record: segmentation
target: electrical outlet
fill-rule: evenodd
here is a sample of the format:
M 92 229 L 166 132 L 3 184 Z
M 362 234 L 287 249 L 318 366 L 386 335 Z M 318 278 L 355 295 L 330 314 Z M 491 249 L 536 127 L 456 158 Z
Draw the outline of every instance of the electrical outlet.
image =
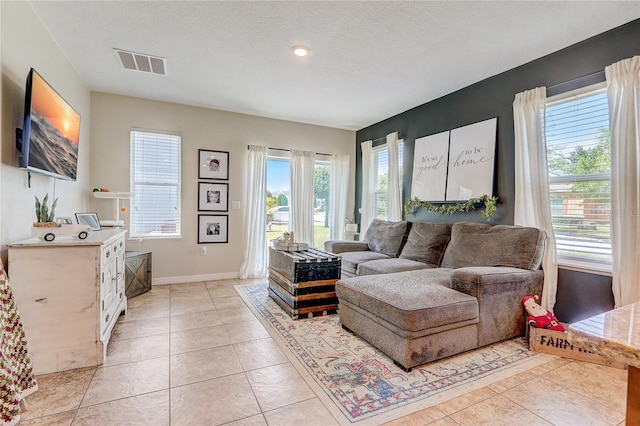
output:
M 200 248 L 200 254 L 201 256 L 205 256 L 207 253 L 207 246 L 201 245 Z
M 236 210 L 240 209 L 241 205 L 240 201 L 232 201 L 232 209 Z

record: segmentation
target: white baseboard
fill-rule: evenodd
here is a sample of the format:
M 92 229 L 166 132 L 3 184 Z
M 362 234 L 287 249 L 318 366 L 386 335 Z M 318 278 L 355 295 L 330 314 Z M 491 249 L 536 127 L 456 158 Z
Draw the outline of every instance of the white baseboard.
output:
M 206 281 L 211 281 L 227 279 L 234 279 L 239 277 L 239 272 L 226 272 L 228 273 L 209 274 L 195 275 L 181 276 L 152 278 L 152 285 L 164 285 L 180 283 L 184 283 Z

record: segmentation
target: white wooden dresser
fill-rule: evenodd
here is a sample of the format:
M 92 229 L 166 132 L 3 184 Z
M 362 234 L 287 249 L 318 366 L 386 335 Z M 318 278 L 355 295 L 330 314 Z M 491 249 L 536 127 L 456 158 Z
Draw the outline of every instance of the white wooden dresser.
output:
M 124 281 L 125 230 L 103 230 L 92 233 L 86 240 L 57 238 L 51 242 L 45 242 L 35 238 L 9 244 L 9 275 L 16 304 L 19 310 L 24 327 L 35 374 L 42 374 L 103 364 L 106 353 L 107 345 L 118 316 L 127 309 Z

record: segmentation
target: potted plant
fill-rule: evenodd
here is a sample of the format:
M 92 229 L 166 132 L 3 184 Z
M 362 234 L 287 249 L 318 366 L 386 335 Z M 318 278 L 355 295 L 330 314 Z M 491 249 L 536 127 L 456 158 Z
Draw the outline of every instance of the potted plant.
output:
M 35 196 L 35 209 L 36 217 L 37 221 L 33 223 L 33 227 L 53 227 L 58 225 L 54 221 L 55 211 L 57 204 L 58 198 L 55 199 L 51 206 L 51 210 L 49 212 L 48 201 L 48 194 L 46 194 L 41 203 L 37 196 Z

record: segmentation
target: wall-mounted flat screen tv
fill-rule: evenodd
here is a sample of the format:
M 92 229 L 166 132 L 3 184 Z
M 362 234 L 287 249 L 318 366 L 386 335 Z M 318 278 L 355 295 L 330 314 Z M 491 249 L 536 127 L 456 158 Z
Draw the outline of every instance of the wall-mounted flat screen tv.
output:
M 54 89 L 32 68 L 27 76 L 24 121 L 20 161 L 20 167 L 35 172 L 41 173 L 61 179 L 76 180 L 77 172 L 80 123 L 80 115 L 64 99 L 58 92 Z

